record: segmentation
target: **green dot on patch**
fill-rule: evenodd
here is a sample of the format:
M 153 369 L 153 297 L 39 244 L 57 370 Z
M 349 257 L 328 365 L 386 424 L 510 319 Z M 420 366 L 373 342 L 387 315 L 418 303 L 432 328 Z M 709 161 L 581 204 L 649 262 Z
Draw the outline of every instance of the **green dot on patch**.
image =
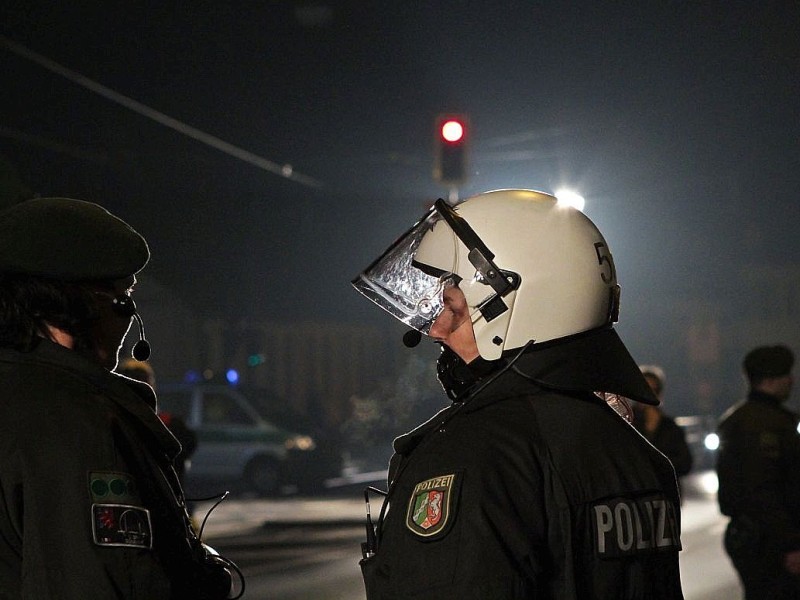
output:
M 125 481 L 121 479 L 113 479 L 109 484 L 110 489 L 113 494 L 119 496 L 124 495 L 127 491 L 127 485 Z
M 107 482 L 101 479 L 94 479 L 91 483 L 91 489 L 93 494 L 99 497 L 103 497 L 108 493 L 109 489 Z

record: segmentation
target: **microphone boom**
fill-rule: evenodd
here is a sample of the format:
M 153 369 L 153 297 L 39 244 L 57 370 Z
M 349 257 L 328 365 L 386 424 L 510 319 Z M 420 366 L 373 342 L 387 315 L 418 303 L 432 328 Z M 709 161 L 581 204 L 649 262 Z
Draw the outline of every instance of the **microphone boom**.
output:
M 417 346 L 421 341 L 422 335 L 419 331 L 413 329 L 406 332 L 403 336 L 403 342 L 405 346 L 409 348 L 413 348 Z

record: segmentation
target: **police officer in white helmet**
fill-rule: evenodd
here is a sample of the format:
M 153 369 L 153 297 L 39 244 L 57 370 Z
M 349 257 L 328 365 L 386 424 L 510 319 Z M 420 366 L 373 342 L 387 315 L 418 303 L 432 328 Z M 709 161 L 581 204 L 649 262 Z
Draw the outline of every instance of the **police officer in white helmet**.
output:
M 679 496 L 672 466 L 628 423 L 628 399 L 651 404 L 658 402 L 613 328 L 619 308 L 619 288 L 612 256 L 604 238 L 588 218 L 575 209 L 558 205 L 553 196 L 528 190 L 502 190 L 474 196 L 453 208 L 440 199 L 427 215 L 352 282 L 356 289 L 402 322 L 441 345 L 438 376 L 453 403 L 417 429 L 395 440 L 387 496 L 373 535 L 368 535 L 362 567 L 368 598 L 507 599 L 682 599 L 677 553 L 680 549 Z

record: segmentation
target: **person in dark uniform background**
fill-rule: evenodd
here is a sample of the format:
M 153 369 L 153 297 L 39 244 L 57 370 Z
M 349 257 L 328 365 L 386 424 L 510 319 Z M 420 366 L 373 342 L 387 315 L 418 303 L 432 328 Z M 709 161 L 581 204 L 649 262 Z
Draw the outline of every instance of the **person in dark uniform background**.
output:
M 198 541 L 186 514 L 181 487 L 170 464 L 180 446 L 155 414 L 156 400 L 151 387 L 110 372 L 117 366 L 119 349 L 134 319 L 139 323 L 141 339 L 134 352 L 143 359 L 149 352 L 131 294 L 139 272 L 150 259 L 145 240 L 127 224 L 94 203 L 65 198 L 43 198 L 22 202 L 0 212 L 0 445 L 0 599 L 29 600 L 162 600 L 227 598 L 231 587 L 230 564 L 214 556 Z
M 614 329 L 620 293 L 612 256 L 600 232 L 582 212 L 559 205 L 551 195 L 525 190 L 504 190 L 475 196 L 454 207 L 439 199 L 429 213 L 352 282 L 358 291 L 413 329 L 403 340 L 412 347 L 424 334 L 442 346 L 437 365 L 440 382 L 453 403 L 413 431 L 396 439 L 389 470 L 389 488 L 375 527 L 368 525 L 361 566 L 368 599 L 586 599 L 683 599 L 679 574 L 680 526 L 679 495 L 672 465 L 627 422 L 629 400 L 653 404 L 658 402 Z
M 666 381 L 666 377 L 662 369 L 656 365 L 642 365 L 640 369 L 648 384 L 659 401 L 659 405 L 636 404 L 635 411 L 634 425 L 646 439 L 669 459 L 675 470 L 676 476 L 680 479 L 691 471 L 693 461 L 691 452 L 686 440 L 685 431 L 679 427 L 672 417 L 663 412 L 663 394 Z
M 743 369 L 749 384 L 747 399 L 732 407 L 723 415 L 718 426 L 720 441 L 717 463 L 719 485 L 718 498 L 721 512 L 730 517 L 725 536 L 725 548 L 741 579 L 747 600 L 780 600 L 800 598 L 800 435 L 798 431 L 799 416 L 784 406 L 792 391 L 794 355 L 785 345 L 755 347 L 744 358 Z

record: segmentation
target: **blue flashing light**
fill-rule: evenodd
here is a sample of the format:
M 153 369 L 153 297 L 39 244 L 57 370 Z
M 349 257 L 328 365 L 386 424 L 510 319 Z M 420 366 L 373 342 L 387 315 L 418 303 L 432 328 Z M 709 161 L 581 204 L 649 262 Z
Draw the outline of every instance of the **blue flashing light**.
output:
M 236 385 L 239 380 L 239 375 L 237 371 L 231 368 L 226 373 L 226 378 L 228 382 L 232 385 Z
M 187 371 L 184 377 L 184 383 L 196 383 L 200 382 L 202 378 L 200 373 L 195 370 Z

